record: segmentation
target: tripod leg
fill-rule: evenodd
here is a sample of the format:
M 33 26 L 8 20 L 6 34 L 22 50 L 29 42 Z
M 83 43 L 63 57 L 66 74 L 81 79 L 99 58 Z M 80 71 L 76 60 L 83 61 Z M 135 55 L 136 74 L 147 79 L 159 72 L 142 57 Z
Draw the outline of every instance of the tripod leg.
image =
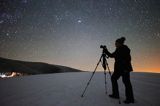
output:
M 111 73 L 110 69 L 108 65 L 108 63 L 106 63 L 106 65 L 108 69 L 110 77 L 111 79 Z
M 82 97 L 84 97 L 84 95 L 89 85 L 92 78 L 95 73 L 95 70 L 92 74 L 92 75 L 87 84 L 87 85 L 84 90 L 81 96 Z
M 106 70 L 104 70 L 104 74 L 105 82 L 105 90 L 106 92 L 105 93 L 107 94 L 107 87 L 106 74 Z
M 92 78 L 93 78 L 94 73 L 95 75 L 95 71 L 96 71 L 98 66 L 101 61 L 102 56 L 101 56 L 94 71 L 91 76 L 87 84 L 87 85 L 84 90 L 81 96 L 82 97 L 84 97 L 84 95 L 90 83 Z

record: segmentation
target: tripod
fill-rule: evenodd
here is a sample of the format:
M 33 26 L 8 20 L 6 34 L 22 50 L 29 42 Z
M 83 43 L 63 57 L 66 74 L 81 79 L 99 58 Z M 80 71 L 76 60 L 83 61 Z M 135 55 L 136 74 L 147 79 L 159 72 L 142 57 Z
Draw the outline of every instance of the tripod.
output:
M 105 59 L 109 57 L 104 53 L 104 49 L 102 52 L 102 54 L 93 72 L 87 84 L 87 85 L 84 90 L 81 96 L 82 97 L 84 97 L 84 95 L 93 77 L 96 71 L 99 64 L 100 63 L 101 63 L 103 68 L 104 68 L 104 72 L 105 84 L 105 88 L 106 92 L 105 92 L 107 95 L 107 87 L 106 74 L 106 69 L 107 67 L 111 78 L 111 74 L 110 69 L 108 65 L 107 59 Z

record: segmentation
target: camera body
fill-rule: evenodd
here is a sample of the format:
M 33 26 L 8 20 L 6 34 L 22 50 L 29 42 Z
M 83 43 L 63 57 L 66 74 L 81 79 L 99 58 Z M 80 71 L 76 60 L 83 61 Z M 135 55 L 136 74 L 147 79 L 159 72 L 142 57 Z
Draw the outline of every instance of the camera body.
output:
M 105 49 L 106 47 L 106 45 L 100 45 L 100 48 Z

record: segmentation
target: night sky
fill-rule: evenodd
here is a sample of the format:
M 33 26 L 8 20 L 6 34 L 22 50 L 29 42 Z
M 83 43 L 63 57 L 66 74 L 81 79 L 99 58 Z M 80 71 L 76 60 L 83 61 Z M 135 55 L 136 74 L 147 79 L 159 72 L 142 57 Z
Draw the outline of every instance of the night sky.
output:
M 108 50 L 112 52 L 115 50 L 115 40 L 122 36 L 126 37 L 126 45 L 128 45 L 131 50 L 132 60 L 133 67 L 135 71 L 145 71 L 160 72 L 160 0 L 0 0 L 0 57 L 26 61 L 43 62 L 54 64 L 62 65 L 84 70 L 88 70 L 93 71 L 98 61 L 102 50 L 98 47 L 102 44 L 107 45 Z M 113 65 L 114 59 L 110 59 L 108 60 L 111 70 L 113 70 Z M 100 67 L 99 70 L 103 70 Z

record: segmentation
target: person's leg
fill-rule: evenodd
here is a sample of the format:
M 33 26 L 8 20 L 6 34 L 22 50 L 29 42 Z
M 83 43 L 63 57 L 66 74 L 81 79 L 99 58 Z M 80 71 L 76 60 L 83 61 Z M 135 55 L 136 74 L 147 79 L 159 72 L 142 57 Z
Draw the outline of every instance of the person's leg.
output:
M 122 74 L 115 72 L 117 73 L 114 72 L 111 77 L 112 87 L 112 96 L 118 98 L 119 98 L 119 94 L 118 85 L 117 81 L 121 75 Z M 110 96 L 111 98 L 111 95 Z
M 134 102 L 134 98 L 132 86 L 130 80 L 130 72 L 124 72 L 122 75 L 122 80 L 125 86 L 125 89 L 126 101 L 132 103 Z

